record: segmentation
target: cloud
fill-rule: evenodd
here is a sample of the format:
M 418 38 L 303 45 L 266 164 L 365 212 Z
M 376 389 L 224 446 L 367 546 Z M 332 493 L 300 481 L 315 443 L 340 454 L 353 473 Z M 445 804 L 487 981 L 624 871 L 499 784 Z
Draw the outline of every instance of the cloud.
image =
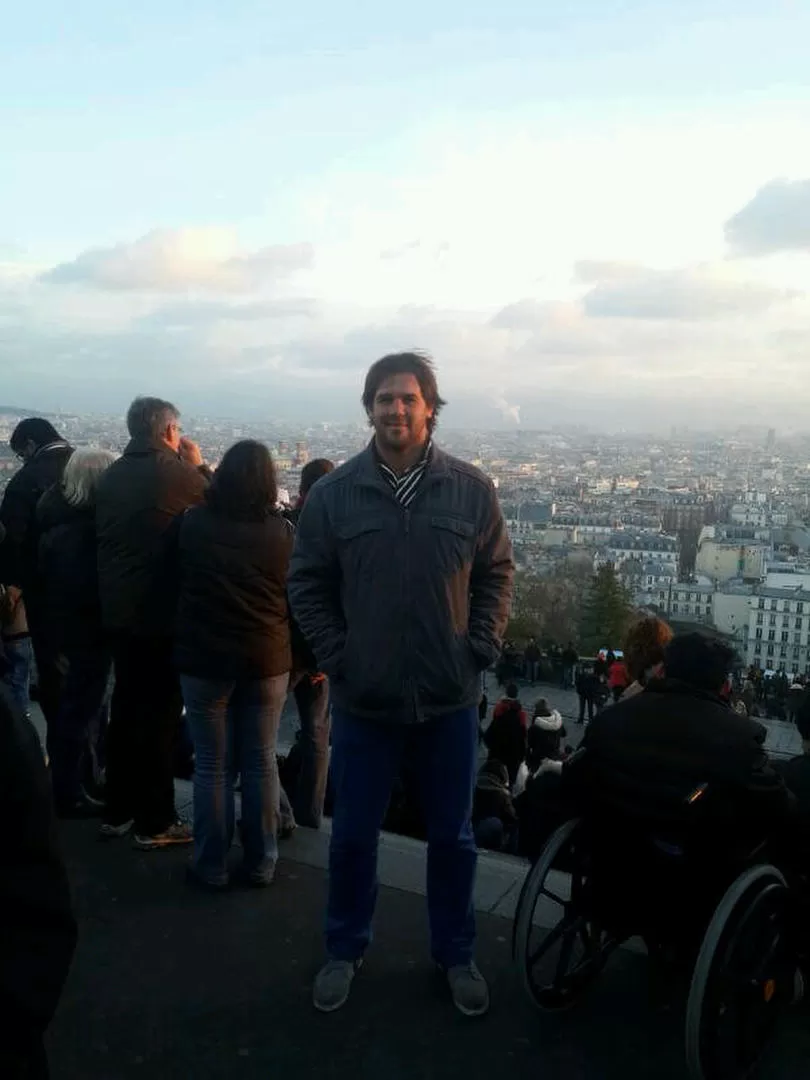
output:
M 193 287 L 229 292 L 249 291 L 312 266 L 314 258 L 312 245 L 306 243 L 270 246 L 248 253 L 238 252 L 233 231 L 217 228 L 187 228 L 183 229 L 155 229 L 132 243 L 121 243 L 112 247 L 91 249 L 69 262 L 60 264 L 41 275 L 40 280 L 48 284 L 83 284 L 109 290 L 169 292 Z
M 137 319 L 139 325 L 170 328 L 181 327 L 203 326 L 217 322 L 252 322 L 296 318 L 310 319 L 317 314 L 318 302 L 311 298 L 285 299 L 233 304 L 223 301 L 211 301 L 187 302 L 162 306 Z
M 726 240 L 735 254 L 753 256 L 796 251 L 810 252 L 810 179 L 792 182 L 785 179 L 776 179 L 759 189 L 752 200 L 726 222 L 725 229 Z
M 797 291 L 775 288 L 756 282 L 740 280 L 721 270 L 700 266 L 669 270 L 654 270 L 640 267 L 635 271 L 602 280 L 583 296 L 582 305 L 586 315 L 602 318 L 620 317 L 634 319 L 708 320 L 731 316 L 756 314 L 801 296 Z
M 594 260 L 580 260 L 574 263 L 574 277 L 575 281 L 586 284 L 609 281 L 623 281 L 633 277 L 644 269 L 637 263 L 616 261 Z

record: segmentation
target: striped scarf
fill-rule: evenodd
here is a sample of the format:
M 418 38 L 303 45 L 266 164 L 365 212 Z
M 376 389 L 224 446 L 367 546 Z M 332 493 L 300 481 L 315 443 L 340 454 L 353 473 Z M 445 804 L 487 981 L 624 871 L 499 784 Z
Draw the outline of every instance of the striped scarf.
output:
M 392 488 L 399 503 L 405 508 L 409 506 L 416 494 L 429 462 L 432 444 L 429 440 L 420 460 L 403 473 L 398 474 L 378 458 L 378 464 L 381 472 Z

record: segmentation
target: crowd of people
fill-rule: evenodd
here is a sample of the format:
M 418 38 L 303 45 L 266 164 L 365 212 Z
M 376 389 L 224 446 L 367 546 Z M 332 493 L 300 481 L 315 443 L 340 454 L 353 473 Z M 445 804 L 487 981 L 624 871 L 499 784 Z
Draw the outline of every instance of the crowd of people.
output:
M 22 462 L 0 505 L 4 722 L 29 752 L 28 697 L 32 660 L 47 733 L 37 783 L 47 780 L 55 818 L 100 818 L 100 837 L 150 851 L 191 844 L 188 882 L 218 892 L 237 882 L 264 887 L 275 879 L 279 839 L 298 824 L 319 827 L 329 778 L 332 825 L 325 964 L 314 983 L 313 1002 L 323 1012 L 343 1005 L 370 940 L 375 897 L 377 836 L 405 759 L 416 760 L 428 855 L 428 900 L 432 957 L 444 973 L 454 1005 L 467 1016 L 487 1011 L 489 990 L 474 961 L 473 887 L 477 854 L 471 819 L 478 750 L 478 716 L 482 673 L 498 659 L 510 607 L 513 570 L 511 546 L 493 484 L 479 470 L 441 451 L 432 435 L 442 404 L 432 363 L 419 353 L 385 356 L 369 370 L 361 399 L 374 436 L 366 450 L 336 470 L 324 459 L 304 468 L 297 507 L 280 508 L 274 465 L 265 445 L 245 440 L 228 449 L 215 471 L 204 463 L 198 445 L 182 435 L 178 408 L 159 398 L 137 398 L 127 412 L 128 443 L 120 457 L 98 449 L 74 449 L 45 418 L 24 419 L 12 433 L 11 446 Z M 296 694 L 302 732 L 283 766 L 288 790 L 281 786 L 276 744 L 281 712 L 289 692 Z M 179 820 L 174 793 L 175 776 L 194 777 L 194 823 Z M 66 949 L 54 956 L 54 984 L 63 980 Z M 238 828 L 242 860 L 235 866 L 233 841 Z M 66 894 L 62 906 L 66 928 L 72 925 Z M 241 788 L 241 819 L 236 821 L 236 786 Z M 15 1050 L 32 1062 L 29 1041 Z M 40 1032 L 48 1009 L 31 1018 Z
M 703 634 L 674 635 L 660 618 L 640 617 L 617 652 L 583 665 L 573 644 L 554 652 L 552 674 L 579 694 L 585 756 L 569 753 L 562 715 L 543 696 L 527 711 L 511 678 L 486 727 L 481 675 L 492 667 L 537 682 L 548 659 L 532 641 L 523 656 L 502 649 L 510 608 L 515 563 L 494 485 L 476 468 L 443 452 L 432 437 L 443 404 L 432 363 L 419 353 L 385 356 L 368 370 L 361 401 L 374 434 L 366 449 L 339 468 L 322 459 L 304 468 L 297 507 L 280 508 L 273 459 L 263 443 L 241 440 L 212 471 L 180 428 L 179 411 L 166 400 L 138 397 L 126 414 L 130 440 L 122 455 L 71 447 L 45 419 L 22 420 L 10 440 L 22 463 L 0 506 L 0 578 L 3 584 L 0 798 L 16 805 L 18 866 L 4 873 L 0 904 L 4 917 L 40 937 L 29 949 L 47 970 L 24 976 L 26 934 L 0 964 L 3 1003 L 19 1014 L 18 1039 L 3 1047 L 9 1077 L 45 1077 L 40 1037 L 56 1003 L 75 943 L 75 927 L 51 818 L 100 817 L 100 837 L 150 851 L 191 844 L 188 881 L 218 893 L 237 883 L 264 888 L 275 880 L 280 838 L 299 824 L 318 828 L 327 799 L 332 816 L 324 964 L 313 983 L 313 1005 L 324 1013 L 344 1006 L 371 939 L 379 832 L 407 774 L 418 795 L 426 853 L 431 956 L 443 973 L 455 1008 L 468 1017 L 488 1011 L 490 990 L 475 962 L 474 880 L 479 846 L 535 857 L 552 828 L 571 811 L 572 776 L 587 775 L 584 792 L 606 790 L 617 776 L 639 777 L 649 787 L 704 779 L 725 793 L 738 819 L 778 827 L 796 808 L 809 820 L 807 758 L 779 773 L 764 754 L 765 730 L 730 692 L 731 650 Z M 302 731 L 280 777 L 276 746 L 282 707 L 294 692 Z M 47 731 L 43 754 L 26 719 L 31 652 Z M 195 818 L 190 826 L 175 812 L 174 777 L 193 776 Z M 805 694 L 795 713 L 810 750 L 810 712 Z M 241 787 L 241 819 L 236 821 L 236 788 Z M 236 831 L 242 858 L 234 865 Z

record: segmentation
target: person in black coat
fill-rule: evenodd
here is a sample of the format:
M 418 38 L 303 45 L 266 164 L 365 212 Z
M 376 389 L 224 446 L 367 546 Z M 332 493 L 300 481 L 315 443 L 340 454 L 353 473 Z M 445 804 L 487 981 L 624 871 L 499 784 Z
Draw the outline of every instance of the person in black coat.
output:
M 7 486 L 0 509 L 0 519 L 7 533 L 0 551 L 0 581 L 6 585 L 15 585 L 21 588 L 36 662 L 38 699 L 47 724 L 54 722 L 58 707 L 61 678 L 57 658 L 53 653 L 47 632 L 47 614 L 43 612 L 38 567 L 38 534 L 36 512 L 38 502 L 45 491 L 60 480 L 66 464 L 73 450 L 48 420 L 41 418 L 28 418 L 18 424 L 10 437 L 10 447 L 23 463 Z
M 719 697 L 735 656 L 728 645 L 698 632 L 675 636 L 664 653 L 665 678 L 649 681 L 645 691 L 604 711 L 589 724 L 577 755 L 563 773 L 568 791 L 576 794 L 586 806 L 633 805 L 636 810 L 646 806 L 652 814 L 659 803 L 707 784 L 718 827 L 743 850 L 777 834 L 794 812 L 794 800 L 778 773 L 772 767 L 764 748 L 766 732 L 761 724 L 737 714 Z
M 293 665 L 290 682 L 299 715 L 300 729 L 295 748 L 300 764 L 295 786 L 288 793 L 292 801 L 293 821 L 306 827 L 319 828 L 322 820 L 328 771 L 330 726 L 329 700 L 330 692 L 327 674 L 318 671 L 314 655 L 294 621 L 291 622 Z M 285 512 L 285 517 L 295 529 L 303 508 L 311 490 L 317 481 L 334 470 L 334 463 L 324 457 L 307 463 L 301 471 L 298 500 L 295 508 Z M 282 797 L 282 817 L 285 808 Z
M 172 654 L 170 594 L 160 578 L 165 534 L 176 517 L 202 501 L 211 477 L 197 445 L 181 434 L 179 411 L 174 405 L 159 398 L 135 398 L 126 414 L 130 441 L 119 459 L 105 472 L 98 487 L 96 502 L 99 585 L 103 623 L 113 654 L 115 681 L 106 746 L 106 809 L 99 835 L 110 840 L 127 834 L 134 826 L 134 845 L 141 850 L 153 850 L 192 842 L 189 828 L 177 818 L 174 787 L 177 746 L 182 737 L 182 697 Z
M 798 834 L 801 870 L 805 874 L 810 873 L 810 692 L 806 692 L 796 710 L 796 724 L 802 740 L 802 754 L 792 758 L 788 761 L 777 763 L 776 767 L 790 790 L 796 798 L 798 811 L 796 825 Z
M 49 782 L 37 735 L 28 720 L 14 706 L 4 688 L 0 687 L 0 815 L 7 824 L 0 881 L 0 923 L 4 932 L 0 961 L 0 1015 L 3 1025 L 0 1041 L 0 1076 L 5 1080 L 47 1080 L 48 1070 L 42 1039 L 58 1003 L 75 949 L 77 933 L 64 864 L 57 845 Z
M 228 450 L 215 474 L 204 506 L 193 508 L 179 518 L 166 538 L 169 578 L 177 581 L 178 592 L 175 628 L 175 658 L 195 749 L 193 853 L 191 881 L 212 888 L 225 888 L 229 882 L 227 859 L 234 832 L 234 777 L 241 774 L 243 875 L 254 885 L 271 884 L 275 874 L 280 790 L 275 750 L 280 718 L 287 692 L 292 656 L 286 582 L 293 541 L 293 528 L 275 509 L 277 498 L 276 476 L 269 450 L 260 442 L 242 441 Z
M 508 770 L 507 766 L 491 755 L 479 770 L 475 788 L 472 817 L 477 847 L 497 851 L 516 849 L 518 817 L 511 796 Z
M 112 662 L 102 627 L 98 582 L 95 516 L 95 492 L 100 478 L 116 458 L 111 451 L 79 448 L 69 459 L 62 480 L 43 495 L 37 507 L 37 525 L 39 536 L 39 570 L 42 602 L 52 654 L 58 657 L 63 679 L 57 716 L 48 728 L 48 750 L 56 810 L 60 817 L 97 816 L 101 806 L 87 786 L 96 772 L 97 754 L 105 723 L 104 704 L 110 679 Z

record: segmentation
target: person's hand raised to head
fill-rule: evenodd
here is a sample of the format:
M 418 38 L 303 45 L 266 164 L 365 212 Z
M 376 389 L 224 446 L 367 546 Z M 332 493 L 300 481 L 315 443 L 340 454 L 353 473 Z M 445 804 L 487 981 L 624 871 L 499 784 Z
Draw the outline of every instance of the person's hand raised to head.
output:
M 186 437 L 180 438 L 179 455 L 182 460 L 194 467 L 199 467 L 203 465 L 203 458 L 199 446 L 192 440 Z

